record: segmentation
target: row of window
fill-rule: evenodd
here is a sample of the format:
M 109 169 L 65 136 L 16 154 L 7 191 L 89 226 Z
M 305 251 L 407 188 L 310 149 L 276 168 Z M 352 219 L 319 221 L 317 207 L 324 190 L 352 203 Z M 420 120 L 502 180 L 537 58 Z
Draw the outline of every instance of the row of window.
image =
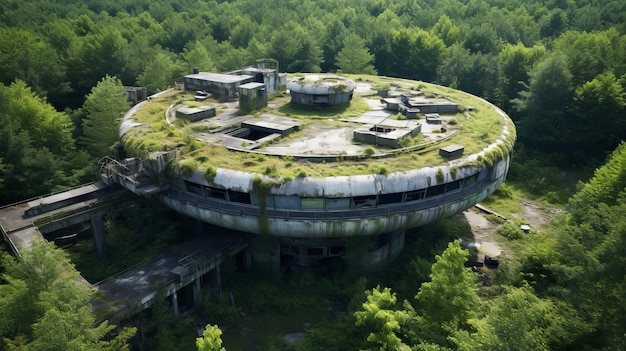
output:
M 369 208 L 386 205 L 416 201 L 445 194 L 445 193 L 469 186 L 477 182 L 478 174 L 448 183 L 432 186 L 427 188 L 404 192 L 363 196 L 358 196 L 342 198 L 306 197 L 290 196 L 271 196 L 266 199 L 266 205 L 272 208 L 310 210 L 325 210 L 329 211 L 338 210 L 344 210 L 364 208 Z M 192 182 L 186 181 L 186 186 L 188 191 L 197 195 L 204 197 L 227 201 L 244 204 L 253 204 L 253 200 L 250 193 L 236 191 L 217 188 L 198 184 Z

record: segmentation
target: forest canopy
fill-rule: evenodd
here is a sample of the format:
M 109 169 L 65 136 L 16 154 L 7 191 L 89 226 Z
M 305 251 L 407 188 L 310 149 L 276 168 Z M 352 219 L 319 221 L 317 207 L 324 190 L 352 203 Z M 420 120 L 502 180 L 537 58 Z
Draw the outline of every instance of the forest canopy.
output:
M 151 94 L 174 86 L 174 81 L 195 69 L 223 72 L 253 64 L 256 58 L 278 59 L 281 72 L 340 72 L 416 79 L 463 90 L 484 98 L 504 109 L 514 119 L 519 136 L 508 179 L 533 185 L 535 192 L 549 192 L 539 170 L 545 163 L 557 168 L 600 167 L 567 203 L 567 213 L 522 249 L 517 260 L 499 278 L 498 292 L 480 297 L 472 273 L 462 266 L 468 255 L 455 241 L 436 258 L 428 280 L 402 302 L 391 288 L 380 286 L 367 288 L 362 300 L 331 330 L 311 332 L 305 344 L 307 350 L 326 349 L 553 349 L 618 350 L 625 345 L 626 181 L 626 1 L 621 0 L 234 0 L 94 0 L 90 1 L 4 0 L 0 4 L 0 200 L 2 205 L 95 180 L 98 159 L 113 153 L 119 118 L 129 107 L 123 96 L 124 86 L 145 86 Z M 77 288 L 50 259 L 69 266 L 66 256 L 40 245 L 20 263 L 3 257 L 0 289 L 2 349 L 10 340 L 15 349 L 49 349 L 78 341 L 83 336 L 54 333 L 73 317 L 91 335 L 82 348 L 96 345 L 112 330 L 110 325 L 95 326 L 85 304 L 90 294 Z M 45 269 L 53 269 L 53 291 L 33 284 L 21 269 L 31 263 L 45 270 L 27 275 L 50 275 Z M 206 347 L 221 348 L 218 331 L 207 327 Z M 122 337 L 108 341 L 105 349 L 123 349 L 132 329 Z M 430 262 L 415 260 L 415 277 L 425 275 Z M 26 311 L 17 311 L 17 300 Z

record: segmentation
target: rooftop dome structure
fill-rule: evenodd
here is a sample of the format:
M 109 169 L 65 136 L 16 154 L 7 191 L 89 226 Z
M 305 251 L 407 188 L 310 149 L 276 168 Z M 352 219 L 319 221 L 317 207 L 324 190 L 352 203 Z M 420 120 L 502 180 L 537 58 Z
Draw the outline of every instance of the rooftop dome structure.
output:
M 381 262 L 398 254 L 403 246 L 405 230 L 451 216 L 476 204 L 495 191 L 506 177 L 516 136 L 514 124 L 505 113 L 487 101 L 457 90 L 416 81 L 373 76 L 358 76 L 356 80 L 338 76 L 317 74 L 292 78 L 287 85 L 292 99 L 281 92 L 269 97 L 267 106 L 249 113 L 240 111 L 237 101 L 222 101 L 212 98 L 195 102 L 193 91 L 168 90 L 137 105 L 125 115 L 120 132 L 121 142 L 126 152 L 140 161 L 141 169 L 160 186 L 151 194 L 178 212 L 218 226 L 249 233 L 253 236 L 253 259 L 258 262 L 268 262 L 279 267 L 288 264 L 310 265 L 345 255 L 352 242 L 365 242 L 370 263 Z M 198 120 L 177 119 L 177 111 L 184 107 L 205 110 L 207 106 L 215 109 L 215 115 Z M 141 185 L 121 172 L 112 172 L 109 179 L 141 194 Z M 374 87 L 384 83 L 392 86 L 384 98 L 378 95 Z M 317 104 L 327 95 L 324 106 Z
M 287 83 L 287 88 L 291 94 L 292 102 L 303 105 L 336 105 L 348 103 L 352 98 L 355 87 L 355 83 L 351 80 L 343 77 L 323 75 L 311 75 L 294 79 Z

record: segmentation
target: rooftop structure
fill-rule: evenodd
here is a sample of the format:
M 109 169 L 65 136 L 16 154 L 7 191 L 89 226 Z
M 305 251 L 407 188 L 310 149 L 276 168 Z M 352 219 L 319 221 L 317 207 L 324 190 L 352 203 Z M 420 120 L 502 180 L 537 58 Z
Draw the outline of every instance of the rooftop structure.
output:
M 175 210 L 209 223 L 254 234 L 253 260 L 281 265 L 294 264 L 309 265 L 344 255 L 354 242 L 367 242 L 370 264 L 398 255 L 403 246 L 405 230 L 450 216 L 474 205 L 496 190 L 506 175 L 515 138 L 515 126 L 502 111 L 484 100 L 456 90 L 415 81 L 372 76 L 342 77 L 318 74 L 293 76 L 287 84 L 292 97 L 281 92 L 267 97 L 267 105 L 259 108 L 248 104 L 244 110 L 236 101 L 221 102 L 211 97 L 200 103 L 215 108 L 216 115 L 194 121 L 178 118 L 177 110 L 193 108 L 196 86 L 189 86 L 190 91 L 166 91 L 135 107 L 124 118 L 120 134 L 125 151 L 142 161 L 142 167 L 163 190 L 152 195 Z M 391 82 L 387 98 L 378 96 L 374 85 Z M 132 190 L 133 184 L 112 173 L 106 177 Z M 343 103 L 331 96 L 319 107 L 320 96 L 336 93 L 343 99 Z M 438 115 L 437 124 L 424 117 L 425 113 Z M 312 94 L 313 98 L 303 98 L 298 94 Z M 246 91 L 260 87 L 247 85 Z

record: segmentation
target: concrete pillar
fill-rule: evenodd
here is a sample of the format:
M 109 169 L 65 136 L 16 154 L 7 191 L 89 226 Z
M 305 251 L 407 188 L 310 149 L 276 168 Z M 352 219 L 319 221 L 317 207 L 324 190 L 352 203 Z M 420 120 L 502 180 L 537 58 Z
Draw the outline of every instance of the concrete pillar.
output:
M 197 219 L 196 218 L 195 225 L 196 235 L 203 235 L 205 230 L 205 222 L 201 220 Z
M 103 220 L 102 218 L 105 213 L 100 211 L 90 213 L 90 219 L 92 231 L 98 255 L 103 258 L 106 254 L 106 245 Z
M 214 275 L 214 289 L 217 295 L 221 295 L 222 291 L 221 272 L 221 264 L 216 264 L 214 270 L 213 269 Z
M 174 312 L 174 316 L 175 318 L 179 318 L 179 309 L 178 302 L 177 291 L 174 291 L 171 296 L 172 298 L 172 304 Z
M 201 278 L 202 277 L 197 277 L 199 278 L 196 278 L 193 284 L 193 294 L 194 304 L 196 307 L 200 307 L 202 300 Z
M 251 244 L 252 254 L 252 259 L 254 264 L 262 268 L 262 270 L 266 270 L 270 273 L 276 274 L 280 274 L 280 242 L 278 238 L 264 235 L 253 235 Z
M 250 270 L 252 267 L 252 253 L 250 248 L 246 248 L 242 253 L 243 257 L 243 265 L 245 270 Z
M 401 252 L 404 247 L 405 243 L 405 230 L 399 230 L 391 233 L 390 242 L 390 260 L 392 260 L 396 258 Z

